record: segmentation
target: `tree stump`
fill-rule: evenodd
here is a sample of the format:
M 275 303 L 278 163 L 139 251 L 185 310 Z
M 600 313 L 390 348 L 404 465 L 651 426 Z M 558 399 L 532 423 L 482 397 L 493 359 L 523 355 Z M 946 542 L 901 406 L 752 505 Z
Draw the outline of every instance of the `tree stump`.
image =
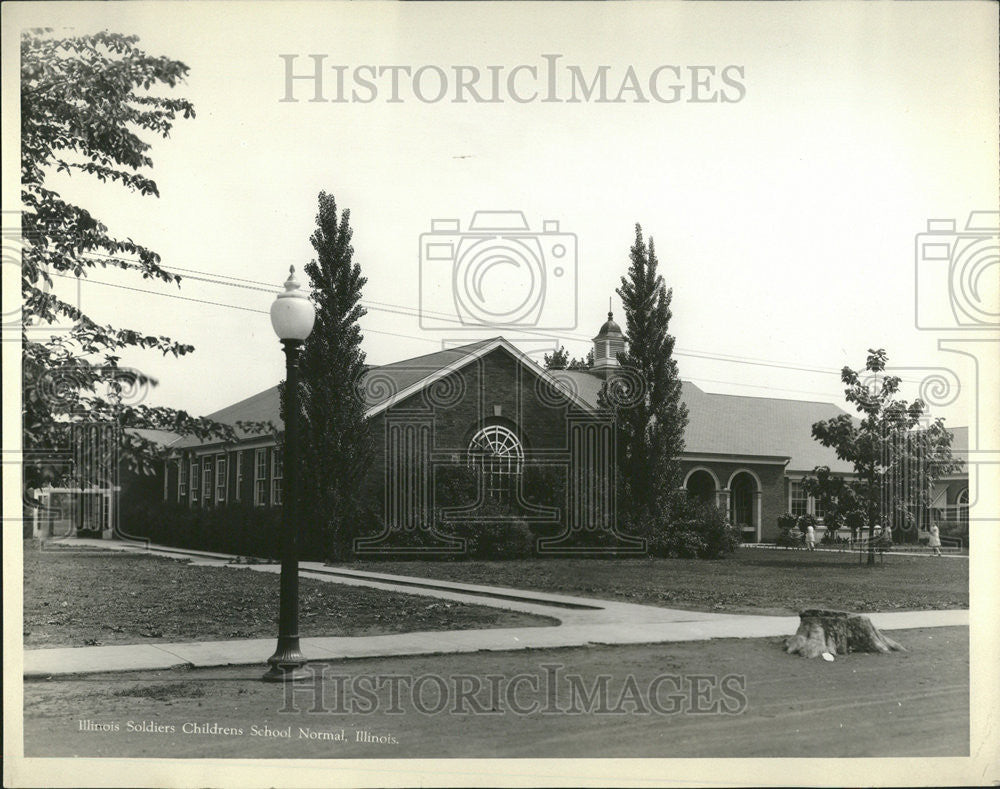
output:
M 787 638 L 785 642 L 786 652 L 808 658 L 814 658 L 826 653 L 833 655 L 845 655 L 850 652 L 887 653 L 891 651 L 906 651 L 901 645 L 879 631 L 866 616 L 846 612 L 818 609 L 808 609 L 800 612 L 800 623 L 796 634 Z

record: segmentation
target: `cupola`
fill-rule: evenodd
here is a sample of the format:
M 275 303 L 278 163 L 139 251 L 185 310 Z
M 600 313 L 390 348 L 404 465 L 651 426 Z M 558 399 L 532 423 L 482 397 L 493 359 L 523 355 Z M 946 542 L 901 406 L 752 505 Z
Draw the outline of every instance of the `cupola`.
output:
M 609 311 L 607 320 L 601 327 L 597 335 L 593 338 L 594 348 L 594 360 L 593 371 L 599 373 L 605 373 L 618 367 L 617 354 L 625 351 L 625 338 L 620 327 L 613 319 L 613 313 Z

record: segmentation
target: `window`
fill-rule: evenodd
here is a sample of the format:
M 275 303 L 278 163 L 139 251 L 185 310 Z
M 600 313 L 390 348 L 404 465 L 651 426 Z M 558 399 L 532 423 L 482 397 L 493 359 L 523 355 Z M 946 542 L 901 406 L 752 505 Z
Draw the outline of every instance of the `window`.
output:
M 808 510 L 808 498 L 803 488 L 801 481 L 795 480 L 790 482 L 790 511 L 793 515 L 800 516 L 807 514 Z
M 801 480 L 790 480 L 790 502 L 789 511 L 793 514 L 797 516 L 808 514 L 814 515 L 817 519 L 822 520 L 825 515 L 825 510 L 821 502 L 812 496 L 807 495 L 805 491 Z
M 271 505 L 281 505 L 282 501 L 283 459 L 281 451 L 276 448 L 272 452 L 271 497 Z
M 468 453 L 469 464 L 479 469 L 481 473 L 485 492 L 495 500 L 504 501 L 509 497 L 512 483 L 516 476 L 520 475 L 523 461 L 523 449 L 517 437 L 511 430 L 499 425 L 493 425 L 482 429 L 476 433 L 469 444 Z
M 208 457 L 202 459 L 202 494 L 204 501 L 211 503 L 213 491 L 212 476 L 212 462 Z
M 189 474 L 191 501 L 196 504 L 198 500 L 198 461 L 194 458 L 190 460 Z
M 225 503 L 227 496 L 227 464 L 225 456 L 218 455 L 215 462 L 216 472 L 216 501 L 220 503 Z
M 187 476 L 188 470 L 182 457 L 178 462 L 178 500 L 181 501 L 187 496 Z
M 235 456 L 236 461 L 235 468 L 235 500 L 238 504 L 241 500 L 241 493 L 243 478 L 243 466 L 242 461 L 243 453 L 240 451 L 236 451 Z
M 262 448 L 255 451 L 254 502 L 255 506 L 265 506 L 267 502 L 266 497 L 267 493 L 266 480 L 267 465 L 266 464 L 266 449 Z

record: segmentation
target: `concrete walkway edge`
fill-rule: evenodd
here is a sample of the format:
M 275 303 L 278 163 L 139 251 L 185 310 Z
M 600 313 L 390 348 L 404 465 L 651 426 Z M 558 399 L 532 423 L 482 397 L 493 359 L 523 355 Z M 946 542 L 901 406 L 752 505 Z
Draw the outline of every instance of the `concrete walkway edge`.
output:
M 798 625 L 798 617 L 726 614 L 675 609 L 547 593 L 354 570 L 306 562 L 300 564 L 302 576 L 328 582 L 369 587 L 516 610 L 559 619 L 557 626 L 419 632 L 351 637 L 303 637 L 302 648 L 307 657 L 316 662 L 404 655 L 423 655 L 484 651 L 501 651 L 599 645 L 650 644 L 723 638 L 760 638 L 792 635 Z M 263 666 L 274 649 L 274 638 L 36 649 L 23 651 L 25 679 L 116 671 L 163 670 L 179 667 Z M 885 630 L 969 625 L 969 612 L 965 609 L 867 613 L 875 626 Z M 140 546 L 96 540 L 78 540 L 75 544 L 125 551 L 147 552 L 195 559 L 196 564 L 224 564 L 234 556 L 175 550 L 158 546 Z M 234 565 L 239 569 L 278 572 L 276 564 Z

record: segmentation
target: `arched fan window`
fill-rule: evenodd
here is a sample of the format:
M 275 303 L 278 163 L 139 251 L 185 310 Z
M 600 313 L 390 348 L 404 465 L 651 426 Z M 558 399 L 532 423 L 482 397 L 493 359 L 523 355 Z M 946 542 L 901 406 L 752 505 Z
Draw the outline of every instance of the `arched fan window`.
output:
M 469 444 L 468 453 L 469 463 L 481 471 L 485 490 L 494 500 L 503 501 L 509 497 L 513 481 L 521 472 L 524 457 L 522 445 L 516 435 L 508 428 L 498 425 L 483 427 L 475 434 Z

